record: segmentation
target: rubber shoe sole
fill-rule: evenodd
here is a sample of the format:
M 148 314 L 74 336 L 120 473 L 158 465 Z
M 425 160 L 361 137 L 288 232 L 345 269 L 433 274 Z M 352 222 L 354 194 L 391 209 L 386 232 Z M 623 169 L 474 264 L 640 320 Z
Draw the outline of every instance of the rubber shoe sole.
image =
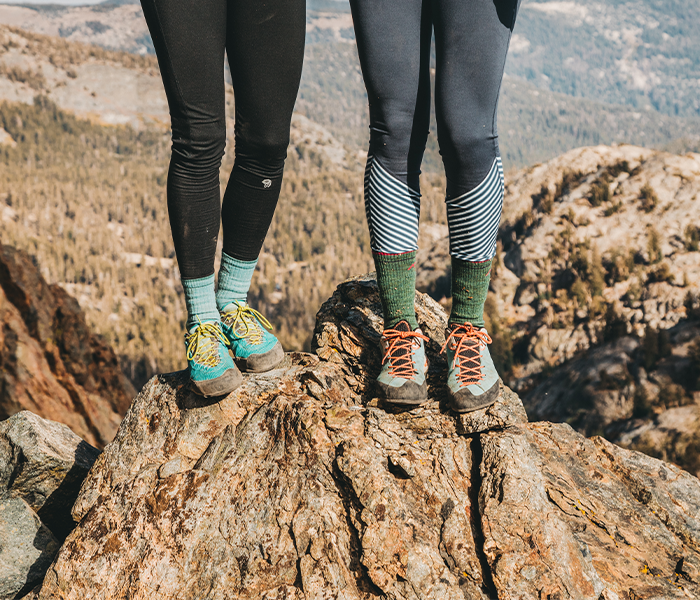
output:
M 284 359 L 285 354 L 280 342 L 277 342 L 273 348 L 267 352 L 262 354 L 255 354 L 245 358 L 234 358 L 237 365 L 242 371 L 250 373 L 260 373 L 269 371 L 280 365 Z
M 455 412 L 462 414 L 467 413 L 486 408 L 494 404 L 500 396 L 500 382 L 496 381 L 492 387 L 482 394 L 477 396 L 471 393 L 467 387 L 463 388 L 455 393 L 448 389 L 450 406 Z
M 240 386 L 243 381 L 242 374 L 238 368 L 233 368 L 226 371 L 220 376 L 213 379 L 197 381 L 190 379 L 190 389 L 195 393 L 206 398 L 222 396 L 227 395 Z

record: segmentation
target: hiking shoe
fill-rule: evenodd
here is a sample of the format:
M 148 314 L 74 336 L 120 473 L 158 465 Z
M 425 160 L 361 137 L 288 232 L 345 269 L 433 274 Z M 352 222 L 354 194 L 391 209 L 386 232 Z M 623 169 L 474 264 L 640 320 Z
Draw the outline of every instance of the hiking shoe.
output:
M 198 325 L 192 332 L 185 334 L 185 340 L 190 379 L 190 387 L 196 393 L 205 397 L 214 397 L 228 394 L 242 383 L 242 375 L 234 363 L 228 351 L 229 343 L 218 322 L 205 322 Z
M 485 329 L 473 327 L 470 323 L 464 324 L 452 324 L 446 331 L 446 341 L 440 352 L 447 350 L 448 366 L 448 375 L 447 384 L 452 409 L 459 413 L 465 413 L 490 406 L 498 399 L 500 389 L 499 377 L 487 347 L 492 341 Z
M 280 364 L 284 358 L 284 352 L 281 345 L 275 336 L 267 330 L 272 330 L 272 326 L 262 314 L 248 306 L 248 304 L 235 301 L 227 306 L 221 313 L 222 329 L 229 342 L 236 361 L 242 369 L 248 372 L 263 372 L 271 370 Z
M 384 399 L 393 404 L 400 405 L 418 405 L 428 400 L 426 377 L 428 363 L 425 353 L 424 341 L 429 339 L 418 329 L 412 331 L 407 321 L 401 321 L 392 329 L 385 329 L 381 337 L 382 359 L 382 368 L 377 379 L 378 386 Z

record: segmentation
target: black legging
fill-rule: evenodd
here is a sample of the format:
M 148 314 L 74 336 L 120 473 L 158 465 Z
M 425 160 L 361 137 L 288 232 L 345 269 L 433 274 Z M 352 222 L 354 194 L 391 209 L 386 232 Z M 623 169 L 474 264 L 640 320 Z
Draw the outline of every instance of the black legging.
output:
M 181 277 L 188 279 L 206 277 L 213 273 L 219 225 L 223 220 L 224 252 L 239 260 L 250 261 L 258 257 L 278 200 L 288 143 L 291 117 L 300 81 L 305 39 L 305 0 L 142 0 L 143 9 L 153 40 L 169 105 L 172 127 L 172 151 L 167 190 L 169 215 Z M 221 208 L 219 181 L 219 171 L 226 142 L 224 76 L 224 50 L 228 56 L 235 97 L 235 162 Z
M 400 253 L 415 249 L 418 230 L 418 183 L 421 163 L 429 131 L 430 101 L 430 54 L 431 36 L 434 29 L 436 48 L 435 96 L 438 141 L 446 172 L 448 211 L 452 237 L 462 245 L 453 249 L 453 254 L 469 260 L 485 260 L 493 255 L 502 199 L 502 180 L 496 124 L 497 103 L 509 41 L 520 0 L 350 0 L 362 70 L 369 100 L 370 116 L 370 143 L 366 187 L 367 210 L 373 250 L 384 253 Z

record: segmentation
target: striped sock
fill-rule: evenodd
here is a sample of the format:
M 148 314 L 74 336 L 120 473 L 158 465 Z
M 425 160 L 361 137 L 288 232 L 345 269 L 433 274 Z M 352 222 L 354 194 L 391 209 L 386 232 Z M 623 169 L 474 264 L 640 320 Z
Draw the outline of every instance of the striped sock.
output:
M 452 308 L 448 323 L 451 324 L 455 323 L 459 324 L 470 323 L 476 327 L 484 327 L 483 310 L 489 286 L 491 270 L 493 259 L 482 262 L 471 262 L 452 257 L 451 261 L 452 267 L 451 281 L 452 297 Z
M 373 256 L 377 274 L 377 280 L 383 312 L 385 329 L 393 328 L 396 324 L 403 320 L 408 322 L 412 330 L 418 328 L 414 305 L 415 298 L 416 264 L 416 251 L 393 255 L 373 252 Z
M 420 206 L 420 193 L 387 171 L 371 153 L 367 161 L 365 176 L 365 207 L 384 318 L 384 329 L 394 328 L 400 321 L 406 321 L 412 330 L 418 328 L 414 305 L 415 300 L 416 260 Z
M 227 306 L 235 301 L 244 303 L 247 302 L 247 296 L 251 283 L 253 274 L 258 261 L 242 261 L 234 258 L 222 251 L 221 265 L 219 270 L 218 287 L 216 294 L 216 303 L 219 310 L 223 311 Z
M 504 192 L 503 170 L 500 157 L 496 156 L 489 173 L 477 187 L 463 195 L 446 200 L 450 242 L 450 255 L 463 261 L 476 262 L 488 261 L 495 256 L 498 230 L 502 211 Z
M 182 283 L 184 291 L 188 317 L 186 324 L 187 331 L 189 332 L 201 323 L 210 322 L 218 322 L 220 318 L 216 303 L 214 287 L 214 274 L 209 276 L 195 279 L 182 279 Z
M 371 155 L 368 157 L 365 175 L 365 209 L 370 233 L 371 249 L 376 253 L 397 255 L 417 250 L 419 216 L 420 212 L 420 193 L 414 190 L 391 174 Z

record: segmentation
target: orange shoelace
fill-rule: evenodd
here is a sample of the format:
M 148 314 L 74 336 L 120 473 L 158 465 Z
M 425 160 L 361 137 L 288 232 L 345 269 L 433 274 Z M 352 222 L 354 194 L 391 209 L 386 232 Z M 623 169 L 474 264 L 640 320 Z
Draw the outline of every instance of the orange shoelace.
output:
M 428 337 L 416 331 L 401 331 L 394 329 L 387 329 L 383 331 L 383 336 L 388 344 L 382 361 L 382 365 L 390 361 L 389 375 L 396 377 L 400 377 L 406 379 L 412 379 L 417 373 L 413 363 L 412 356 L 413 347 L 420 347 L 420 340 L 429 341 Z
M 458 371 L 456 378 L 462 386 L 477 383 L 486 377 L 482 372 L 481 355 L 482 347 L 493 342 L 487 332 L 475 328 L 470 322 L 453 328 L 441 349 L 441 353 L 445 351 L 450 341 L 454 339 L 456 345 L 455 356 L 459 358 Z

